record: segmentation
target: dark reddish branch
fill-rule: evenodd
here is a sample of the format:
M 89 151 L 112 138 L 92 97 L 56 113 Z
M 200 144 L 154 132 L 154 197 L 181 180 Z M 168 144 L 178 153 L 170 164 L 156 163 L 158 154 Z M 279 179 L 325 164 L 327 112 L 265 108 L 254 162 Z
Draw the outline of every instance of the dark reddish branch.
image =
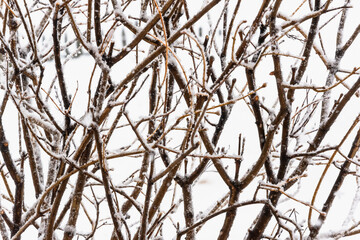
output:
M 261 149 L 263 149 L 265 142 L 266 135 L 265 130 L 263 118 L 261 113 L 259 97 L 255 91 L 256 89 L 255 73 L 255 69 L 246 68 L 245 73 L 246 71 L 246 76 L 249 90 L 255 92 L 250 95 L 250 103 L 252 107 L 254 113 L 256 128 L 257 126 L 259 140 Z M 270 182 L 274 183 L 276 179 L 274 172 L 271 165 L 270 159 L 268 156 L 265 162 L 265 168 L 267 176 Z M 264 34 L 266 30 L 266 26 L 261 25 L 260 30 L 260 34 L 258 40 L 258 46 L 260 46 L 265 40 Z M 252 63 L 256 63 L 258 60 L 260 55 L 260 51 L 254 55 L 252 59 Z
M 284 79 L 283 81 L 283 76 L 281 64 L 280 56 L 276 54 L 272 55 L 274 67 L 274 75 L 276 80 L 276 84 L 278 92 L 278 97 L 280 105 L 281 108 L 286 110 L 285 113 L 285 117 L 290 115 L 291 109 L 288 104 L 288 100 L 287 100 L 285 91 L 283 85 Z M 274 5 L 272 11 L 270 15 L 269 23 L 270 35 L 271 39 L 276 39 L 277 37 L 278 31 L 276 27 L 276 17 L 278 13 L 278 11 L 282 2 L 282 0 L 277 0 Z M 278 42 L 273 41 L 271 47 L 272 51 L 276 52 L 279 51 Z M 283 135 L 283 137 L 287 138 L 288 136 Z M 282 148 L 284 147 L 288 148 L 285 146 L 281 146 Z
M 173 98 L 174 96 L 174 86 L 175 82 L 174 77 L 170 74 L 168 78 L 167 87 L 167 104 L 165 108 L 165 112 L 167 112 L 171 111 Z M 167 114 L 164 118 L 164 124 L 166 124 L 168 119 L 168 115 Z M 163 141 L 164 143 L 166 142 L 166 138 L 165 137 Z M 164 127 L 165 129 L 165 126 Z M 164 132 L 164 129 L 163 130 Z
M 291 117 L 291 113 L 287 113 L 284 119 L 282 131 L 281 141 L 280 158 L 280 164 L 277 176 L 277 181 L 282 181 L 286 173 L 290 158 L 288 155 L 288 149 L 289 137 L 290 129 Z M 289 92 L 291 91 L 289 89 L 287 96 L 289 107 L 290 109 L 293 101 L 293 93 Z M 291 78 L 290 84 L 295 84 L 295 69 L 293 69 L 292 80 Z
M 70 208 L 72 203 L 72 199 L 71 198 L 64 204 L 63 208 L 59 214 L 59 215 L 56 220 L 54 224 L 54 229 L 57 229 L 63 220 L 65 216 L 68 212 Z
M 107 94 L 107 90 L 112 86 L 108 87 L 108 83 L 111 83 L 109 72 L 108 70 L 103 70 L 99 78 L 98 84 L 93 98 L 93 103 L 95 108 L 95 112 L 99 113 L 98 114 L 98 118 L 100 117 L 100 113 Z
M 2 116 L 0 116 L 0 149 L 5 165 L 7 168 L 10 175 L 14 182 L 15 186 L 15 196 L 13 206 L 13 218 L 12 223 L 11 236 L 14 236 L 18 231 L 22 225 L 22 221 L 21 221 L 24 197 L 24 182 L 23 173 L 19 171 L 16 167 L 15 163 L 10 153 L 9 147 L 9 143 L 6 138 L 5 133 L 2 122 Z M 21 87 L 19 81 L 19 77 L 16 77 L 16 83 L 17 91 L 19 91 Z M 14 73 L 14 76 L 18 75 Z M 15 239 L 21 239 L 19 237 Z M 23 164 L 23 159 L 21 163 Z M 22 164 L 21 168 L 23 168 Z
M 145 240 L 147 239 L 148 221 L 149 211 L 151 199 L 151 194 L 153 186 L 152 178 L 154 173 L 154 153 L 151 153 L 151 159 L 149 175 L 147 183 L 147 187 L 146 192 L 144 205 L 141 217 L 141 221 L 139 229 L 139 240 Z
M 54 46 L 53 44 L 54 58 L 57 75 L 59 85 L 63 103 L 64 105 L 65 112 L 69 111 L 70 104 L 70 100 L 67 91 L 67 89 L 64 76 L 60 53 L 61 51 L 60 43 L 61 33 L 61 29 L 62 21 L 63 20 L 59 19 L 59 12 L 63 12 L 60 8 L 59 4 L 55 4 L 55 8 L 53 18 L 53 30 L 52 34 L 53 40 Z M 70 126 L 70 118 L 67 113 L 65 116 L 65 133 L 64 131 L 65 136 L 68 136 L 71 131 Z
M 166 166 L 171 168 L 162 182 L 160 187 L 157 193 L 149 210 L 148 222 L 150 222 L 158 209 L 170 186 L 173 179 L 181 186 L 183 192 L 184 198 L 184 215 L 187 226 L 192 226 L 194 219 L 193 199 L 192 194 L 191 188 L 194 181 L 189 181 L 189 178 L 187 177 L 176 176 L 183 160 L 193 151 L 199 146 L 199 142 L 188 149 L 180 155 L 170 164 L 169 157 L 166 152 L 161 152 L 161 157 L 167 159 L 164 161 Z M 195 232 L 192 232 L 187 235 L 187 239 L 194 239 L 195 235 Z
M 249 229 L 248 233 L 245 239 L 248 240 L 256 240 L 261 239 L 266 228 L 272 216 L 271 208 L 268 206 L 264 206 L 262 209 L 257 221 L 256 222 L 252 229 Z M 279 192 L 270 192 L 269 196 L 268 198 L 273 206 L 276 206 L 281 195 Z
M 222 34 L 223 44 L 222 49 L 220 55 L 222 71 L 225 67 L 226 63 L 226 57 L 228 40 L 230 39 L 229 32 L 230 34 L 231 30 L 229 31 L 227 30 L 228 26 L 228 14 L 229 10 L 228 6 L 228 2 L 226 2 L 224 8 L 223 21 Z M 240 6 L 240 2 L 242 1 L 238 1 L 234 11 L 233 18 L 236 16 L 237 6 Z M 229 26 L 230 30 L 232 28 L 232 24 L 230 24 Z
M 255 119 L 255 123 L 258 131 L 258 136 L 260 144 L 260 148 L 263 149 L 265 144 L 266 136 L 263 118 L 261 113 L 259 97 L 256 92 L 250 95 L 250 103 L 253 110 L 254 115 Z M 250 69 L 246 69 L 246 74 L 248 86 L 250 91 L 255 91 L 256 87 L 255 82 L 255 77 L 254 70 Z M 265 162 L 265 168 L 267 176 L 270 182 L 275 183 L 276 179 L 274 172 L 271 165 L 270 159 L 268 156 Z
M 6 224 L 10 230 L 10 232 L 13 228 L 13 223 L 9 217 L 4 210 L 1 210 L 0 213 L 2 219 Z
M 286 110 L 281 109 L 277 116 L 276 117 L 273 121 L 271 125 L 271 129 L 268 131 L 265 143 L 260 156 L 256 163 L 255 164 L 246 175 L 240 181 L 240 190 L 242 190 L 250 184 L 257 175 L 265 161 L 268 156 L 268 151 L 269 151 L 273 141 L 273 138 L 277 129 L 285 116 L 286 112 Z M 253 234 L 257 234 L 259 233 L 252 230 L 250 231 L 249 232 L 249 236 L 246 238 L 249 240 L 255 239 L 259 239 L 262 233 L 257 238 L 249 237 Z M 265 227 L 262 229 L 265 230 L 265 228 L 270 218 L 269 219 L 265 219 L 266 224 L 261 224 L 261 227 Z M 263 208 L 266 210 L 266 213 L 270 213 L 270 211 L 271 210 Z M 261 222 L 263 222 L 262 218 Z M 257 222 L 256 227 L 258 224 Z
M 94 0 L 94 21 L 95 37 L 97 46 L 100 46 L 102 42 L 101 24 L 101 0 Z
M 274 66 L 274 75 L 276 80 L 276 84 L 278 92 L 278 98 L 280 103 L 280 107 L 284 109 L 288 108 L 286 96 L 285 95 L 285 91 L 283 85 L 283 77 L 281 63 L 280 56 L 276 54 L 272 55 Z M 277 51 L 279 50 L 278 46 L 278 42 L 274 41 L 276 40 L 278 31 L 276 27 L 276 17 L 279 9 L 282 2 L 282 0 L 277 0 L 275 3 L 271 12 L 269 21 L 270 35 L 273 40 L 271 47 L 272 51 Z
M 41 186 L 43 185 L 40 181 L 39 170 L 39 166 L 37 166 L 36 159 L 35 160 L 36 157 L 34 151 L 30 134 L 28 130 L 28 127 L 25 122 L 26 121 L 22 116 L 21 122 L 24 136 L 23 136 L 25 143 L 26 148 L 28 155 L 29 160 L 29 164 L 31 172 L 32 180 L 35 191 L 35 195 L 37 199 L 38 198 L 43 190 Z
M 22 213 L 24 198 L 24 181 L 22 180 L 21 182 L 17 183 L 15 183 L 15 195 L 13 211 L 13 227 L 11 231 L 11 236 L 14 236 L 19 230 L 22 225 Z M 20 240 L 21 237 L 19 237 L 14 240 Z
M 218 237 L 218 240 L 228 239 L 232 226 L 233 226 L 237 211 L 237 208 L 234 208 L 226 212 L 226 214 L 224 222 L 221 230 Z M 237 203 L 240 193 L 240 188 L 237 186 L 232 186 L 234 187 L 230 188 L 230 195 L 229 202 L 228 206 L 230 207 Z
M 15 183 L 20 183 L 23 181 L 20 174 L 17 169 L 14 162 L 9 150 L 9 144 L 5 136 L 5 133 L 2 122 L 2 118 L 0 118 L 0 150 L 5 164 L 8 170 L 11 177 Z
M 252 182 L 252 181 L 256 176 L 262 165 L 265 161 L 268 155 L 268 152 L 270 149 L 275 132 L 279 125 L 282 121 L 286 114 L 286 110 L 280 110 L 277 116 L 274 120 L 272 124 L 272 129 L 268 131 L 264 147 L 260 156 L 255 165 L 251 169 L 247 175 L 242 179 L 240 183 L 241 185 L 241 189 L 243 189 Z M 246 239 L 248 240 L 259 239 L 262 235 L 262 233 L 265 229 L 271 217 L 271 213 L 269 208 L 263 207 L 262 213 L 265 217 L 261 218 L 261 216 L 257 221 L 253 229 L 249 230 L 249 233 Z M 275 196 L 276 198 L 272 199 L 271 192 L 270 196 L 270 200 L 272 204 L 276 205 L 278 198 L 276 194 Z M 279 193 L 274 193 L 277 194 Z
M 263 147 L 265 140 L 265 130 L 261 112 L 260 108 L 260 104 L 259 97 L 256 92 L 255 69 L 246 68 L 245 70 L 246 74 L 247 82 L 249 90 L 255 92 L 250 95 L 250 103 L 254 112 L 254 117 L 255 115 L 256 123 L 255 121 L 258 131 L 259 139 L 261 148 L 264 148 Z M 267 27 L 265 25 L 261 25 L 260 30 L 260 34 L 258 39 L 258 43 L 257 45 L 259 46 L 263 44 L 265 40 L 264 34 L 266 30 Z M 256 63 L 258 61 L 260 54 L 260 50 L 258 53 L 254 55 L 251 61 L 252 63 Z
M 211 141 L 214 146 L 216 146 L 220 138 L 221 134 L 230 115 L 233 104 L 229 106 L 221 106 L 221 112 L 220 117 L 217 124 L 216 125 L 214 133 L 212 137 Z M 209 57 L 208 51 L 205 51 L 205 53 L 208 72 L 207 74 L 208 74 L 214 84 L 217 78 L 214 71 L 213 66 L 214 59 L 213 57 Z M 216 91 L 217 98 L 218 96 L 219 103 L 224 103 L 225 101 L 223 94 L 220 88 Z M 232 99 L 232 94 L 230 91 L 232 90 L 229 90 L 228 95 L 228 99 Z M 207 41 L 205 41 L 204 46 L 205 50 L 206 50 L 207 45 Z
M 91 28 L 92 11 L 92 0 L 88 0 L 87 18 L 87 26 L 86 39 L 89 43 L 91 39 L 91 30 L 92 26 Z
M 157 85 L 158 77 L 159 65 L 158 61 L 154 61 L 152 65 L 152 75 L 150 88 L 149 93 L 149 115 L 151 116 L 155 114 L 155 110 L 157 102 Z M 148 134 L 152 135 L 155 130 L 155 122 L 152 118 L 149 122 L 149 125 Z
M 273 55 L 276 81 L 278 92 L 278 97 L 280 101 L 280 111 L 272 122 L 267 133 L 261 152 L 260 156 L 256 162 L 241 180 L 240 185 L 241 190 L 248 186 L 257 175 L 260 170 L 268 158 L 269 151 L 271 147 L 275 133 L 276 133 L 277 129 L 282 122 L 285 116 L 289 110 L 287 107 L 284 90 L 282 84 L 283 80 L 282 75 L 280 64 L 280 60 L 277 55 Z M 275 21 L 277 13 L 281 3 L 281 0 L 277 0 L 274 5 L 274 6 L 270 15 L 270 27 L 271 37 L 275 38 L 276 34 Z M 260 10 L 255 21 L 259 21 L 255 26 L 258 26 L 263 14 Z M 265 0 L 261 8 L 263 12 L 267 6 Z M 276 43 L 274 43 L 273 47 L 276 48 Z M 254 27 L 254 22 L 252 26 Z M 256 29 L 252 30 L 255 31 Z
M 191 188 L 192 183 L 186 183 L 181 186 L 182 188 L 183 197 L 184 203 L 184 215 L 186 227 L 189 227 L 193 225 L 194 223 L 194 212 L 193 205 L 192 186 Z M 186 235 L 185 240 L 194 240 L 196 235 L 195 229 L 188 231 Z

